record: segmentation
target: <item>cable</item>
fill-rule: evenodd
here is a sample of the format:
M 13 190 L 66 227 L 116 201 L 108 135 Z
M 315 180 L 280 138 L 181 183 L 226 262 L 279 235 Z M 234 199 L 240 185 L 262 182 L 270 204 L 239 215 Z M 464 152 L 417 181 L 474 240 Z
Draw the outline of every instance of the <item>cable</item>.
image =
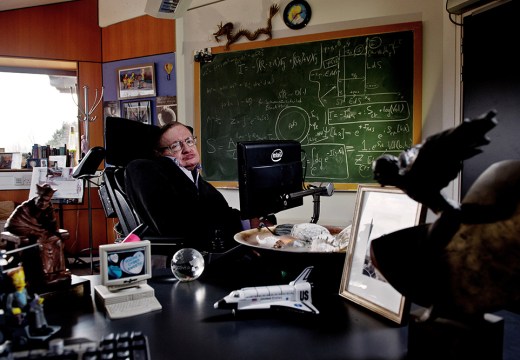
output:
M 308 163 L 306 155 L 306 153 L 302 148 L 301 153 L 305 155 L 302 157 L 306 160 L 301 163 L 306 165 L 303 168 L 302 189 L 306 189 L 305 182 L 307 167 L 307 163 Z

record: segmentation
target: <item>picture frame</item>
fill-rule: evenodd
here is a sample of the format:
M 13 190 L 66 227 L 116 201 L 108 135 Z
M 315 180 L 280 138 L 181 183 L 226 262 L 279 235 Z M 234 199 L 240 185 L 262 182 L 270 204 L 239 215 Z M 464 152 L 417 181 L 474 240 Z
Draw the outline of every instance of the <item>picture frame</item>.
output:
M 28 158 L 26 162 L 27 165 L 26 166 L 27 169 L 31 169 L 36 167 L 40 167 L 41 165 L 41 159 L 37 158 Z
M 147 64 L 137 65 L 119 68 L 117 69 L 118 89 L 117 93 L 118 97 L 118 100 L 123 100 L 135 98 L 150 97 L 156 96 L 155 63 L 149 63 Z
M 145 101 L 123 102 L 123 110 L 122 117 L 127 119 L 141 122 L 147 124 L 151 124 L 152 117 L 151 104 L 151 100 Z
M 393 288 L 373 267 L 370 257 L 370 242 L 375 239 L 398 230 L 418 225 L 425 221 L 426 208 L 410 198 L 400 189 L 393 187 L 382 187 L 378 185 L 365 185 L 358 185 L 356 202 L 350 242 L 347 251 L 340 287 L 340 295 L 349 300 L 399 324 L 405 320 L 404 312 L 408 310 L 410 304 L 403 295 Z
M 113 117 L 121 117 L 120 105 L 120 101 L 105 101 L 103 105 L 104 107 L 104 119 L 105 119 L 110 116 Z
M 158 96 L 156 99 L 156 124 L 159 126 L 163 126 L 172 122 L 177 122 L 177 96 Z
M 22 163 L 22 154 L 19 152 L 3 152 L 1 153 L 0 154 L 0 170 L 21 169 Z
M 84 189 L 83 179 L 74 178 L 72 175 L 74 171 L 74 167 L 58 167 L 50 168 L 41 166 L 39 167 L 33 167 L 29 197 L 31 199 L 37 196 L 37 191 L 36 184 L 42 185 L 45 183 L 49 184 L 57 190 L 53 195 L 53 202 L 65 203 L 69 204 L 82 202 Z
M 0 153 L 0 169 L 2 170 L 11 169 L 12 167 L 13 157 L 13 153 L 7 153 L 3 152 L 5 153 Z

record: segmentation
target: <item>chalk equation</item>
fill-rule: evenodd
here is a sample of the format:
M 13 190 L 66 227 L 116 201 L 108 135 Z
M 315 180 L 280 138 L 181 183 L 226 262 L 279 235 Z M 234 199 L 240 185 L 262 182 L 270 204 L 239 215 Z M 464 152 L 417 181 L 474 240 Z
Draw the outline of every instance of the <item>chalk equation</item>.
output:
M 417 100 L 414 93 L 415 64 L 414 35 L 412 30 L 320 41 L 218 54 L 211 63 L 201 64 L 201 110 L 200 127 L 202 139 L 201 152 L 206 180 L 236 180 L 236 144 L 241 141 L 269 139 L 288 139 L 300 141 L 304 152 L 306 181 L 331 181 L 339 183 L 372 183 L 371 162 L 383 153 L 397 154 L 414 144 L 414 107 Z

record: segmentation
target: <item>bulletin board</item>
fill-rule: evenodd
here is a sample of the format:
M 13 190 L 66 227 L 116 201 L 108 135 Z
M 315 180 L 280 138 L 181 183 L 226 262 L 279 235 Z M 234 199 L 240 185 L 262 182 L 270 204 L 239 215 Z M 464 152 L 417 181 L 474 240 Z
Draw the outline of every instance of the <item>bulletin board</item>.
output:
M 195 129 L 198 136 L 204 178 L 218 187 L 237 187 L 236 144 L 241 141 L 272 139 L 291 139 L 301 142 L 306 169 L 306 182 L 334 182 L 336 190 L 356 190 L 357 184 L 374 182 L 371 165 L 374 159 L 386 153 L 395 155 L 419 142 L 421 138 L 422 40 L 422 24 L 418 22 L 406 23 L 246 43 L 232 46 L 227 52 L 223 47 L 213 48 L 214 59 L 210 62 L 195 64 Z

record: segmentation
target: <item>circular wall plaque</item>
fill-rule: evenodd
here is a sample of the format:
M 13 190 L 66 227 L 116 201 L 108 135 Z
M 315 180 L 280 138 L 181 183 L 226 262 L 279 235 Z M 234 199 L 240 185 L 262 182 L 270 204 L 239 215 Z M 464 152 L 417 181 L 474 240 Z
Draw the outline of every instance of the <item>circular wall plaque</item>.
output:
M 306 26 L 310 20 L 312 13 L 311 8 L 307 1 L 301 0 L 293 0 L 285 7 L 283 15 L 283 19 L 285 23 L 289 28 L 294 29 L 300 29 Z

